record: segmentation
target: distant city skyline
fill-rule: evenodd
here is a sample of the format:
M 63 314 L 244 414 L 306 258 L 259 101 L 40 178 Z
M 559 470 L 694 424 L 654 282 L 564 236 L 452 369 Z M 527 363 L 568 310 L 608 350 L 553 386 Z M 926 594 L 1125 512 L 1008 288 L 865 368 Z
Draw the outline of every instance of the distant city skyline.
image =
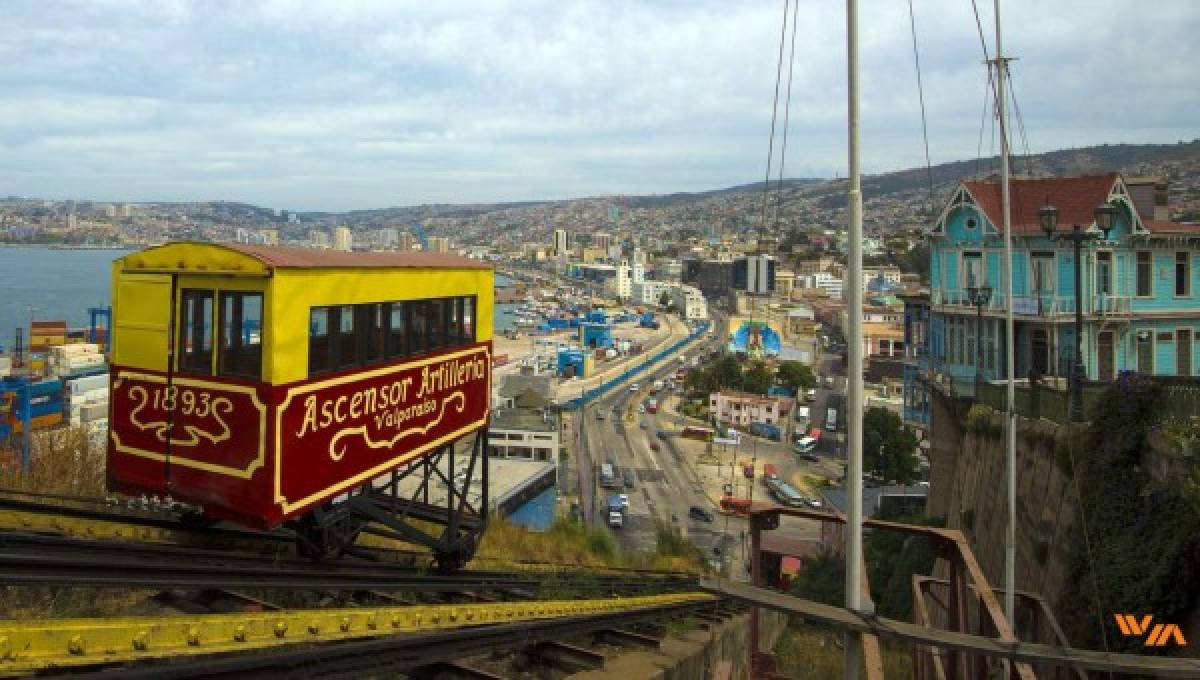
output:
M 484 3 L 427 6 L 416 3 L 180 2 L 13 2 L 0 29 L 0 86 L 6 94 L 0 102 L 0 196 L 128 202 L 229 200 L 279 209 L 332 212 L 434 203 L 483 203 L 712 190 L 763 179 L 783 2 L 676 2 Z M 1192 0 L 1040 2 L 1004 0 L 1002 10 L 1015 90 L 1031 152 L 1112 143 L 1172 143 L 1197 137 L 1200 12 Z M 979 147 L 986 78 L 975 20 L 968 0 L 915 0 L 933 163 L 974 158 Z M 787 177 L 844 177 L 844 6 L 801 0 L 786 168 Z M 862 16 L 864 170 L 874 173 L 924 165 L 907 4 L 891 3 Z M 991 3 L 979 3 L 988 50 L 992 52 Z M 985 118 L 981 155 L 995 153 Z

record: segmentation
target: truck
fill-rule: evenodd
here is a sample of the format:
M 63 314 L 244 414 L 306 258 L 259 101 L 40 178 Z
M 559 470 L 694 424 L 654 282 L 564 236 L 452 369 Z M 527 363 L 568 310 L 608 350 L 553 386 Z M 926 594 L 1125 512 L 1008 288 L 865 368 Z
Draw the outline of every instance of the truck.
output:
M 646 405 L 646 409 L 647 413 L 652 414 L 656 414 L 658 410 L 658 404 L 657 400 L 652 398 L 647 401 Z
M 766 438 L 775 441 L 781 440 L 781 429 L 776 425 L 768 423 L 754 422 L 749 425 L 749 429 L 750 433 L 760 437 Z

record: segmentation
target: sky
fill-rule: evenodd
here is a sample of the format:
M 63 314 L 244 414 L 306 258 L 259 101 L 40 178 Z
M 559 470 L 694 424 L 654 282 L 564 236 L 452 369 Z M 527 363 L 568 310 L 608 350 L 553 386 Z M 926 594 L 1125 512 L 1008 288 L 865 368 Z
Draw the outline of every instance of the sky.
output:
M 704 190 L 761 180 L 766 168 L 784 0 L 471 0 L 460 2 L 385 0 L 147 0 L 5 0 L 0 28 L 0 194 L 113 201 L 234 200 L 280 209 L 337 211 L 430 203 L 464 203 Z M 1200 136 L 1200 3 L 1195 0 L 1003 0 L 1004 49 L 1012 58 L 1013 86 L 1031 152 L 1104 143 L 1171 143 Z M 846 175 L 845 3 L 835 0 L 800 0 L 784 171 L 790 178 Z M 988 82 L 971 0 L 913 0 L 933 162 L 976 158 Z M 884 172 L 925 163 L 907 2 L 903 0 L 861 0 L 862 161 L 864 172 Z M 994 52 L 992 1 L 977 0 L 989 54 Z M 784 73 L 776 135 L 782 141 L 787 78 Z M 983 155 L 995 149 L 990 123 L 984 123 Z

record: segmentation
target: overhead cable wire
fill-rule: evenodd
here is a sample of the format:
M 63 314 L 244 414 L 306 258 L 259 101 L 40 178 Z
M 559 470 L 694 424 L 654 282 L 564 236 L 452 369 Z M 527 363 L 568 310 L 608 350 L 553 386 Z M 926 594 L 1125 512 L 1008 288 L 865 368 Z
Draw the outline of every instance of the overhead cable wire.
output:
M 784 173 L 790 116 L 790 104 L 793 75 L 798 9 L 798 0 L 794 0 L 792 15 L 791 43 L 789 57 L 788 78 L 785 101 L 785 116 L 779 162 L 778 182 L 776 191 L 775 216 L 773 227 L 778 232 L 782 202 Z
M 766 226 L 769 196 L 769 189 L 774 147 L 774 139 L 777 116 L 780 83 L 782 74 L 782 66 L 784 46 L 786 34 L 788 11 L 791 0 L 783 0 L 783 17 L 781 25 L 772 115 L 771 122 L 767 163 L 764 180 L 762 211 L 758 238 L 760 242 Z
M 919 56 L 918 44 L 915 23 L 915 16 L 912 0 L 908 0 L 908 6 L 910 18 L 910 25 L 920 107 L 926 166 L 928 189 L 928 204 L 927 213 L 932 214 L 934 209 L 933 178 L 930 155 L 925 102 L 924 103 L 922 73 Z
M 975 20 L 978 34 L 980 40 L 982 51 L 984 56 L 985 62 L 989 62 L 990 58 L 984 34 L 976 0 L 971 0 Z
M 986 126 L 987 118 L 992 100 L 991 93 L 992 88 L 991 75 L 991 71 L 989 68 L 988 73 L 988 80 L 985 86 L 984 100 L 981 115 L 980 128 L 978 138 L 974 176 L 979 177 L 982 170 L 982 143 Z
M 1019 134 L 1021 138 L 1022 146 L 1024 154 L 1026 173 L 1028 175 L 1032 174 L 1032 162 L 1030 149 L 1021 111 L 1013 85 L 1013 80 L 1006 64 L 1006 72 L 1008 76 L 1009 89 L 1008 89 L 1012 102 L 1014 111 L 1017 121 Z

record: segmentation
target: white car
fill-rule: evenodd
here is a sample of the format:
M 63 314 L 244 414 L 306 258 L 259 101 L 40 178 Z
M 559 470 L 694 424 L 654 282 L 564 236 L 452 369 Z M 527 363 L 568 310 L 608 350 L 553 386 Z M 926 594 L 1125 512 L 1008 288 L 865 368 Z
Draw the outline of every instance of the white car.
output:
M 631 392 L 635 392 L 639 391 L 640 387 L 639 387 L 638 383 L 632 383 L 629 389 Z
M 629 500 L 627 494 L 619 494 L 618 498 L 623 509 L 629 509 Z
M 640 405 L 639 404 L 638 410 L 640 414 L 644 414 L 646 412 L 646 408 L 644 404 Z

